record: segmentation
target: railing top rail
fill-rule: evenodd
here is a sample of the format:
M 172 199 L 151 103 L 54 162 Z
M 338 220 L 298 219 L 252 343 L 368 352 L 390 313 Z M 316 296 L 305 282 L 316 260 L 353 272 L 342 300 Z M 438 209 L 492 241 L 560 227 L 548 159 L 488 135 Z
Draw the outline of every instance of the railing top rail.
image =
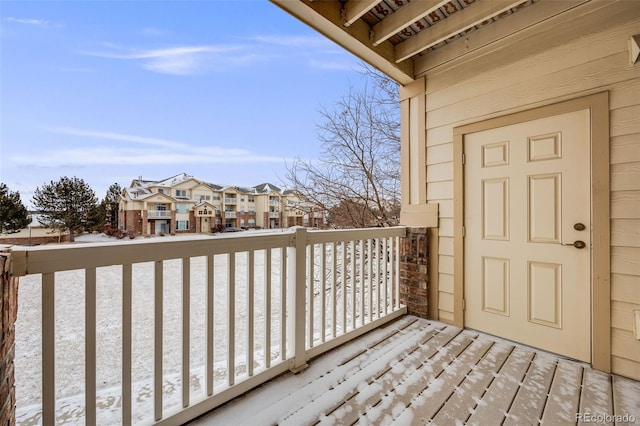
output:
M 339 230 L 307 230 L 306 228 L 291 228 L 277 232 L 242 234 L 204 238 L 169 237 L 160 239 L 121 241 L 117 244 L 111 243 L 87 243 L 25 247 L 15 247 L 11 248 L 12 264 L 11 273 L 15 276 L 127 264 L 131 264 L 180 258 L 232 253 L 263 249 L 292 247 L 295 243 L 296 229 L 306 231 L 306 244 L 313 244 L 392 237 L 401 237 L 406 235 L 406 228 L 402 226 L 385 228 L 370 228 Z
M 192 257 L 285 247 L 291 246 L 294 232 L 283 232 L 281 233 L 271 233 L 204 238 L 182 238 L 174 240 L 160 239 L 124 241 L 117 243 L 85 243 L 69 245 L 26 247 L 15 247 L 10 251 L 13 260 L 11 273 L 15 276 L 99 267 Z
M 336 242 L 355 240 L 363 240 L 375 238 L 402 237 L 406 236 L 406 227 L 402 226 L 395 226 L 397 227 L 375 228 L 366 228 L 335 230 L 308 230 L 308 243 L 312 244 Z

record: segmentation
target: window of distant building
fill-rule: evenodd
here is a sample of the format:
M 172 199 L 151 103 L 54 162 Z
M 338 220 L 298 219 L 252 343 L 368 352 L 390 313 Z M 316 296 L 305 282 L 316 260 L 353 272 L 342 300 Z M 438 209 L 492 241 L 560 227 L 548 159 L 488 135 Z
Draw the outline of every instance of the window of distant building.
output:
M 179 230 L 189 230 L 189 221 L 185 220 L 178 220 L 176 223 L 176 229 Z
M 211 199 L 212 198 L 208 195 L 200 195 L 200 198 L 199 198 L 201 201 L 206 200 L 207 200 L 207 201 Z
M 189 207 L 189 205 L 187 204 L 177 204 L 176 209 L 176 213 L 180 213 L 183 214 L 188 213 Z
M 253 203 L 254 201 L 254 196 L 248 196 L 248 201 L 249 203 Z
M 176 196 L 181 197 L 186 197 L 187 195 L 187 191 L 185 190 L 176 190 Z
M 166 193 L 165 190 L 166 189 L 160 188 L 158 189 L 158 193 L 164 194 Z
M 217 194 L 213 194 L 213 200 L 220 200 L 221 198 L 221 196 L 218 192 Z

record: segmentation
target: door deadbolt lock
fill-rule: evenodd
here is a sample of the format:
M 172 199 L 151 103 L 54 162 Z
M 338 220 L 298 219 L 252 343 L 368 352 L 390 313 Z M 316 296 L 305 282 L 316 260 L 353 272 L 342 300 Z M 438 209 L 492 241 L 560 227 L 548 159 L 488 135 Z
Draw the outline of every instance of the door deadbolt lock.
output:
M 573 246 L 578 249 L 582 249 L 586 247 L 586 243 L 584 241 L 578 240 L 573 243 L 565 244 L 562 245 L 569 246 Z
M 578 231 L 582 231 L 586 229 L 585 225 L 581 223 L 578 223 L 574 224 L 573 228 Z

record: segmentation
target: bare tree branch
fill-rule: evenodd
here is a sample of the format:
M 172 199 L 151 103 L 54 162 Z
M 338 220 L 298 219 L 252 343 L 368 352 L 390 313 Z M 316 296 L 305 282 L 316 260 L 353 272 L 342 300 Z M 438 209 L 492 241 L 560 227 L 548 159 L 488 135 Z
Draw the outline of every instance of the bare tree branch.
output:
M 367 66 L 363 66 L 363 74 L 367 83 L 360 88 L 353 87 L 330 108 L 322 107 L 320 111 L 321 123 L 317 125 L 318 138 L 322 147 L 319 160 L 315 161 L 296 159 L 287 169 L 286 178 L 291 186 L 308 200 L 322 207 L 327 215 L 330 227 L 345 227 L 386 226 L 397 224 L 399 214 L 400 193 L 400 131 L 398 85 L 387 77 Z

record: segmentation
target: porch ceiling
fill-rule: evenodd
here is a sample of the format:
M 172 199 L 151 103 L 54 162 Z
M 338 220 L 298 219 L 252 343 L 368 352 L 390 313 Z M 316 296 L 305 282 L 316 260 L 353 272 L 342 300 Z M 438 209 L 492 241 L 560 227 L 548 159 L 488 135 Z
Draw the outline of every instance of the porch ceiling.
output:
M 407 84 L 431 69 L 474 50 L 492 43 L 588 1 L 587 0 L 378 0 L 269 0 L 359 57 L 387 74 L 402 84 Z M 442 55 L 440 50 L 448 50 L 447 54 Z M 473 43 L 468 42 L 473 37 Z

